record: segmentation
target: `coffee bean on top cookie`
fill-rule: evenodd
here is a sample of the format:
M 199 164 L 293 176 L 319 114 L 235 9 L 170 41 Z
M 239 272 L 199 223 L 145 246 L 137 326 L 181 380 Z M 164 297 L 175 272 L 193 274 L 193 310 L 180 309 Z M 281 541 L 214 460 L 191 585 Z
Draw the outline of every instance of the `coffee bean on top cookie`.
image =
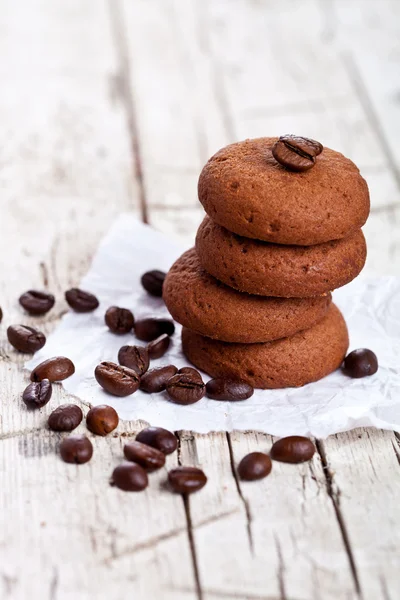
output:
M 183 254 L 171 268 L 164 282 L 163 294 L 164 300 L 173 318 L 183 325 L 203 335 L 229 342 L 240 342 L 245 343 L 264 342 L 292 335 L 313 325 L 325 315 L 331 301 L 330 294 L 313 298 L 279 298 L 255 296 L 240 293 L 222 284 L 206 273 L 200 265 L 196 251 L 192 249 Z
M 272 389 L 301 386 L 320 379 L 337 369 L 341 364 L 348 348 L 348 336 L 346 324 L 340 312 L 332 303 L 327 315 L 318 323 L 312 327 L 291 337 L 267 343 L 249 344 L 228 343 L 211 339 L 184 328 L 182 332 L 182 346 L 184 354 L 193 364 L 213 377 L 224 377 L 244 380 L 255 388 Z
M 315 165 L 316 158 L 323 150 L 323 146 L 318 142 L 308 138 L 292 135 L 284 135 L 279 138 L 272 147 L 272 153 L 275 159 L 280 164 L 290 170 L 297 172 L 307 171 Z
M 280 245 L 242 237 L 232 233 L 215 223 L 207 216 L 199 227 L 196 239 L 196 248 L 200 262 L 206 271 L 224 283 L 242 292 L 267 296 L 294 297 L 308 297 L 323 294 L 347 284 L 359 274 L 365 263 L 367 252 L 365 239 L 362 231 L 358 230 L 345 238 L 312 246 L 302 246 Z
M 345 237 L 359 229 L 366 222 L 370 207 L 368 187 L 355 164 L 341 154 L 325 147 L 312 169 L 303 173 L 294 173 L 279 164 L 272 154 L 272 149 L 278 138 L 258 138 L 229 145 L 218 152 L 207 162 L 200 175 L 198 188 L 199 198 L 209 216 L 220 225 L 231 231 L 243 236 L 282 244 L 311 245 Z

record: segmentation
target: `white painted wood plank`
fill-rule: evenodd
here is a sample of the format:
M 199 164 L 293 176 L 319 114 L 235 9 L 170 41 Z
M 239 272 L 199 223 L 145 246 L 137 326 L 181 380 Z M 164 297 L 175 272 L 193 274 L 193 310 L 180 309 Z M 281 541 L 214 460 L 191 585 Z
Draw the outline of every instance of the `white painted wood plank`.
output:
M 198 464 L 206 467 L 209 483 L 202 491 L 190 498 L 190 508 L 193 525 L 210 521 L 194 531 L 202 588 L 206 598 L 222 597 L 257 598 L 289 598 L 295 600 L 316 598 L 357 598 L 346 552 L 336 521 L 332 504 L 326 492 L 325 479 L 318 454 L 311 465 L 286 465 L 274 463 L 270 477 L 258 482 L 240 484 L 240 496 L 233 478 L 229 477 L 230 465 L 226 457 L 229 451 L 224 433 L 183 439 L 181 459 L 184 464 Z M 231 435 L 235 466 L 243 456 L 254 450 L 269 451 L 272 441 L 270 436 L 253 433 Z
M 151 476 L 149 489 L 140 494 L 125 493 L 109 485 L 109 478 L 113 468 L 123 459 L 122 447 L 127 438 L 115 437 L 105 439 L 93 436 L 94 456 L 89 464 L 77 466 L 63 463 L 56 452 L 60 436 L 52 432 L 43 431 L 39 436 L 37 432 L 3 440 L 0 458 L 0 481 L 2 500 L 0 545 L 3 549 L 0 582 L 0 595 L 1 599 L 51 598 L 75 600 L 109 597 L 115 600 L 124 600 L 129 596 L 140 599 L 151 598 L 162 590 L 163 598 L 195 599 L 191 570 L 185 559 L 188 545 L 186 523 L 182 518 L 182 500 L 162 488 L 167 475 L 166 467 Z M 176 455 L 167 459 L 170 466 L 176 464 Z
M 2 505 L 0 545 L 3 550 L 0 581 L 0 597 L 21 600 L 28 597 L 76 600 L 105 596 L 123 600 L 129 595 L 139 599 L 153 597 L 162 589 L 164 597 L 192 600 L 197 596 L 183 500 L 163 490 L 167 469 L 151 477 L 151 486 L 144 494 L 125 494 L 107 485 L 112 469 L 122 458 L 122 444 L 126 438 L 94 439 L 95 453 L 92 462 L 80 468 L 64 464 L 55 451 L 60 437 L 45 428 L 48 412 L 68 398 L 56 385 L 51 403 L 40 411 L 28 412 L 20 399 L 28 378 L 21 371 L 22 360 L 5 341 L 5 329 L 12 322 L 36 323 L 48 333 L 66 308 L 63 293 L 69 286 L 78 284 L 102 235 L 120 210 L 137 209 L 138 188 L 133 178 L 131 144 L 127 123 L 126 105 L 121 102 L 120 61 L 113 48 L 107 2 L 68 2 L 40 1 L 2 4 L 0 72 L 8 87 L 0 96 L 0 183 L 2 204 L 0 250 L 3 259 L 0 295 L 2 308 L 0 378 L 1 383 L 0 490 Z M 30 287 L 47 288 L 57 295 L 57 304 L 47 317 L 34 319 L 25 316 L 17 303 L 18 294 Z M 137 424 L 120 424 L 119 433 L 133 432 Z M 168 464 L 177 464 L 173 455 Z
M 357 430 L 336 436 L 332 436 L 322 443 L 328 458 L 328 470 L 331 481 L 332 494 L 339 507 L 349 539 L 361 587 L 363 600 L 388 599 L 398 598 L 400 594 L 400 581 L 398 573 L 398 549 L 400 545 L 400 535 L 398 525 L 400 517 L 400 510 L 398 500 L 400 492 L 400 452 L 399 441 L 393 433 L 376 430 Z

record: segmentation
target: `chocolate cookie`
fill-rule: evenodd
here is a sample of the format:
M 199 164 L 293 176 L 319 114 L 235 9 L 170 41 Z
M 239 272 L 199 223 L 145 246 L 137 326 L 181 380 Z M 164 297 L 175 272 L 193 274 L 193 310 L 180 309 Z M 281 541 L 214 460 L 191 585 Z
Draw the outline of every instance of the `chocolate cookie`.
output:
M 206 338 L 184 327 L 182 333 L 183 352 L 193 364 L 213 377 L 226 377 L 244 380 L 256 388 L 271 389 L 290 387 L 298 387 L 320 379 L 340 367 L 348 348 L 348 333 L 344 319 L 336 306 L 332 303 L 327 314 L 322 320 L 311 328 L 287 338 L 266 343 L 254 344 L 232 344 Z
M 242 237 L 232 233 L 214 222 L 207 216 L 200 226 L 196 239 L 196 248 L 201 265 L 212 275 L 224 283 L 242 292 L 271 296 L 290 297 L 307 297 L 320 295 L 349 283 L 359 274 L 365 263 L 367 251 L 363 232 L 359 230 L 342 239 L 311 246 L 284 246 Z
M 311 326 L 324 317 L 331 302 L 331 294 L 310 298 L 279 298 L 255 296 L 239 292 L 223 284 L 208 274 L 201 266 L 195 249 L 191 249 L 182 255 L 175 263 L 167 275 L 163 285 L 163 298 L 173 318 L 186 327 L 198 333 L 223 341 L 247 343 L 264 342 L 286 337 Z
M 220 225 L 242 236 L 281 244 L 312 245 L 343 238 L 361 228 L 368 216 L 370 207 L 368 187 L 355 164 L 341 154 L 325 147 L 311 169 L 301 173 L 290 171 L 278 163 L 270 152 L 277 138 L 258 138 L 229 145 L 218 152 L 207 162 L 200 175 L 198 187 L 199 198 L 209 216 Z

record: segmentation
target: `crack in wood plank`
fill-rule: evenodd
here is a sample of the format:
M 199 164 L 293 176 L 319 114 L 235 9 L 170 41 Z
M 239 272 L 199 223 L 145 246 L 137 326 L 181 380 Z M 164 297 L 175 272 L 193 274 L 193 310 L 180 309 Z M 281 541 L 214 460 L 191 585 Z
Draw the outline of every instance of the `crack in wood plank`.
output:
M 350 540 L 340 506 L 340 489 L 334 489 L 334 476 L 329 466 L 324 446 L 322 440 L 315 440 L 315 444 L 321 460 L 326 483 L 327 493 L 331 499 L 342 537 L 343 543 L 346 551 L 353 580 L 356 592 L 360 600 L 362 600 L 363 596 L 361 588 L 356 564 L 352 550 Z
M 190 509 L 190 500 L 188 495 L 182 495 L 185 511 L 187 522 L 187 531 L 188 539 L 192 557 L 194 576 L 196 584 L 196 591 L 198 600 L 203 600 L 203 593 L 200 578 L 199 568 L 196 547 L 193 532 L 193 528 Z
M 398 432 L 394 431 L 393 433 L 398 447 L 395 446 L 397 445 L 393 442 L 392 441 L 392 446 L 396 456 L 397 460 L 400 466 L 400 435 Z
M 119 71 L 114 79 L 117 84 L 117 91 L 125 111 L 130 140 L 133 165 L 134 171 L 134 175 L 138 184 L 139 198 L 142 222 L 148 223 L 148 216 L 147 201 L 144 177 L 142 156 L 139 139 L 139 131 L 136 108 L 131 77 L 131 59 L 128 47 L 127 38 L 121 6 L 119 0 L 109 0 L 109 9 L 112 34 L 119 64 Z
M 212 588 L 203 588 L 203 591 L 207 598 L 216 598 L 231 599 L 238 600 L 238 595 L 236 592 L 220 590 Z M 240 600 L 282 600 L 282 596 L 276 596 L 255 594 L 252 592 L 240 591 Z M 175 587 L 168 587 L 168 590 L 179 592 L 186 592 L 190 593 L 194 591 L 187 587 Z M 291 596 L 289 600 L 305 600 L 304 598 L 302 599 Z
M 48 270 L 47 266 L 45 262 L 41 261 L 39 265 L 40 270 L 43 282 L 44 289 L 47 289 L 48 287 L 49 281 L 49 277 Z
M 230 462 L 232 475 L 234 479 L 237 491 L 241 501 L 244 507 L 246 516 L 246 523 L 247 535 L 251 554 L 254 555 L 254 546 L 252 528 L 252 517 L 249 504 L 247 500 L 243 495 L 240 483 L 237 472 L 235 466 L 234 456 L 232 442 L 230 435 L 227 431 L 226 436 L 229 453 Z
M 179 536 L 187 531 L 187 527 L 184 526 L 151 538 L 127 548 L 120 552 L 113 552 L 111 556 L 105 558 L 102 562 L 108 565 L 115 560 L 141 552 L 148 550 L 161 543 Z M 207 518 L 201 521 L 194 526 L 192 526 L 192 530 L 194 531 L 211 524 L 238 513 L 238 509 L 232 509 L 234 510 L 225 511 Z M 97 547 L 97 542 L 93 530 L 89 532 L 90 534 L 93 550 L 96 551 Z
M 195 581 L 196 592 L 198 600 L 203 600 L 203 593 L 201 584 L 199 566 L 193 530 L 193 526 L 190 509 L 190 500 L 188 495 L 182 495 L 183 502 L 186 520 L 186 529 L 192 562 L 193 573 Z M 182 466 L 182 447 L 181 449 L 182 441 L 181 436 L 183 432 L 175 432 L 178 441 L 177 450 L 177 457 L 178 465 Z M 185 441 L 189 442 L 194 441 L 189 439 Z
M 381 589 L 382 587 L 383 600 L 391 600 L 391 597 L 389 593 L 385 579 L 382 575 L 380 578 Z
M 277 571 L 278 578 L 278 582 L 280 593 L 280 600 L 289 600 L 286 593 L 284 575 L 285 571 L 285 567 L 282 553 L 281 548 L 278 537 L 274 535 L 277 552 L 278 560 L 278 573 Z
M 49 600 L 56 600 L 59 581 L 59 575 L 57 567 L 54 567 L 53 576 L 50 582 L 50 587 Z
M 341 53 L 342 63 L 348 74 L 350 81 L 368 120 L 380 144 L 388 166 L 400 191 L 400 171 L 388 141 L 377 113 L 374 107 L 364 82 L 353 55 L 347 51 Z

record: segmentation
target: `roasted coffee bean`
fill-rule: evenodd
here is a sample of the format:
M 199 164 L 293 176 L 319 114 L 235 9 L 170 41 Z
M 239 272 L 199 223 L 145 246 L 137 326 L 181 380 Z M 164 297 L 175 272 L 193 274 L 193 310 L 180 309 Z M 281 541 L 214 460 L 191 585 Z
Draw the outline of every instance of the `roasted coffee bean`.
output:
M 123 397 L 134 393 L 139 388 L 140 378 L 136 371 L 123 366 L 118 365 L 112 362 L 103 362 L 95 368 L 95 377 L 98 383 L 109 393 L 113 395 Z
M 62 356 L 61 356 L 48 359 L 41 363 L 31 372 L 31 381 L 40 381 L 44 379 L 48 379 L 52 382 L 60 381 L 64 380 L 74 374 L 75 370 L 75 366 L 70 359 Z
M 223 378 L 215 378 L 207 382 L 206 389 L 207 397 L 215 400 L 226 401 L 239 401 L 247 399 L 253 395 L 254 391 L 253 387 L 249 384 L 243 381 Z
M 157 338 L 149 343 L 147 347 L 148 352 L 150 359 L 157 359 L 163 356 L 167 351 L 170 345 L 170 340 L 171 342 L 170 336 L 166 334 L 163 334 Z
M 28 408 L 40 408 L 47 404 L 51 398 L 52 394 L 52 387 L 50 382 L 48 379 L 44 379 L 39 382 L 33 382 L 27 386 L 23 393 L 22 399 Z
M 175 329 L 174 323 L 171 320 L 159 318 L 147 318 L 135 322 L 135 333 L 137 338 L 143 341 L 149 342 L 154 340 L 159 337 L 163 334 L 171 335 L 174 333 Z
M 134 317 L 131 311 L 128 309 L 112 306 L 106 311 L 105 316 L 105 321 L 111 332 L 120 335 L 128 333 L 133 329 L 134 323 Z
M 93 433 L 102 436 L 104 436 L 117 428 L 119 422 L 119 418 L 117 413 L 113 407 L 106 405 L 98 405 L 90 409 L 86 417 L 86 424 L 88 429 Z
M 46 292 L 31 290 L 26 292 L 20 296 L 19 301 L 21 305 L 29 314 L 34 315 L 41 315 L 45 314 L 54 306 L 55 302 L 54 296 Z
M 173 453 L 177 448 L 177 438 L 173 433 L 165 429 L 158 427 L 147 427 L 136 436 L 136 441 L 160 450 L 163 454 L 167 455 Z
M 205 385 L 196 375 L 188 374 L 178 374 L 172 377 L 167 383 L 166 390 L 170 399 L 177 404 L 186 405 L 192 404 L 200 400 L 205 394 Z
M 238 473 L 241 479 L 247 481 L 258 480 L 267 476 L 271 471 L 272 467 L 272 463 L 270 458 L 267 454 L 259 452 L 253 452 L 244 457 L 239 464 L 238 469 Z
M 72 431 L 80 424 L 83 418 L 83 413 L 79 406 L 72 404 L 64 404 L 56 408 L 50 415 L 48 419 L 48 425 L 51 430 L 56 431 Z
M 202 383 L 203 381 L 202 376 L 198 370 L 192 367 L 184 367 L 178 370 L 178 374 L 186 374 L 194 376 L 192 377 L 197 377 Z
M 60 451 L 61 457 L 65 462 L 69 463 L 82 464 L 88 462 L 92 458 L 93 452 L 93 447 L 91 441 L 84 435 L 72 435 L 62 440 L 60 444 Z
M 112 476 L 111 484 L 114 485 L 120 489 L 126 491 L 143 491 L 148 485 L 148 477 L 146 472 L 140 465 L 130 462 L 119 464 L 114 470 Z
M 187 467 L 181 466 L 169 471 L 168 478 L 170 485 L 175 492 L 183 494 L 187 494 L 195 492 L 203 488 L 207 482 L 207 478 L 202 470 L 194 467 Z
M 166 274 L 167 273 L 157 270 L 153 270 L 143 274 L 141 281 L 143 288 L 151 295 L 157 297 L 161 297 L 162 295 L 163 284 Z
M 299 436 L 287 436 L 289 437 L 282 438 L 273 444 L 270 453 L 271 458 L 278 461 L 290 463 L 299 463 L 307 461 L 311 459 L 315 452 L 315 447 L 311 440 L 305 437 Z
M 3 318 L 3 312 L 1 308 L 0 306 L 0 324 Z
M 99 304 L 97 297 L 90 293 L 86 291 L 76 288 L 72 288 L 65 293 L 65 297 L 67 302 L 72 309 L 76 312 L 80 313 L 84 313 L 93 311 L 98 308 Z
M 10 325 L 7 330 L 7 336 L 10 343 L 17 350 L 24 353 L 34 353 L 41 349 L 46 344 L 46 338 L 43 333 L 31 327 L 23 325 Z
M 291 135 L 283 135 L 279 139 L 272 148 L 272 154 L 277 161 L 286 168 L 290 170 L 299 172 L 308 170 L 314 166 L 316 158 L 323 150 L 323 146 L 317 141 L 303 137 Z
M 142 466 L 146 471 L 151 472 L 161 468 L 165 463 L 165 455 L 159 450 L 146 444 L 136 441 L 131 441 L 124 446 L 124 454 L 126 459 L 134 462 Z
M 138 346 L 131 346 L 127 345 L 120 348 L 118 355 L 118 360 L 120 364 L 133 370 L 137 372 L 139 376 L 143 375 L 148 369 L 149 365 L 149 356 L 147 348 Z
M 146 372 L 141 378 L 140 385 L 140 389 L 145 392 L 150 393 L 157 393 L 162 391 L 166 389 L 167 382 L 177 373 L 177 368 L 172 365 L 166 366 L 152 369 Z
M 343 369 L 347 375 L 353 378 L 360 378 L 372 375 L 376 373 L 378 369 L 378 362 L 376 354 L 368 349 L 358 349 L 351 352 L 345 359 Z

